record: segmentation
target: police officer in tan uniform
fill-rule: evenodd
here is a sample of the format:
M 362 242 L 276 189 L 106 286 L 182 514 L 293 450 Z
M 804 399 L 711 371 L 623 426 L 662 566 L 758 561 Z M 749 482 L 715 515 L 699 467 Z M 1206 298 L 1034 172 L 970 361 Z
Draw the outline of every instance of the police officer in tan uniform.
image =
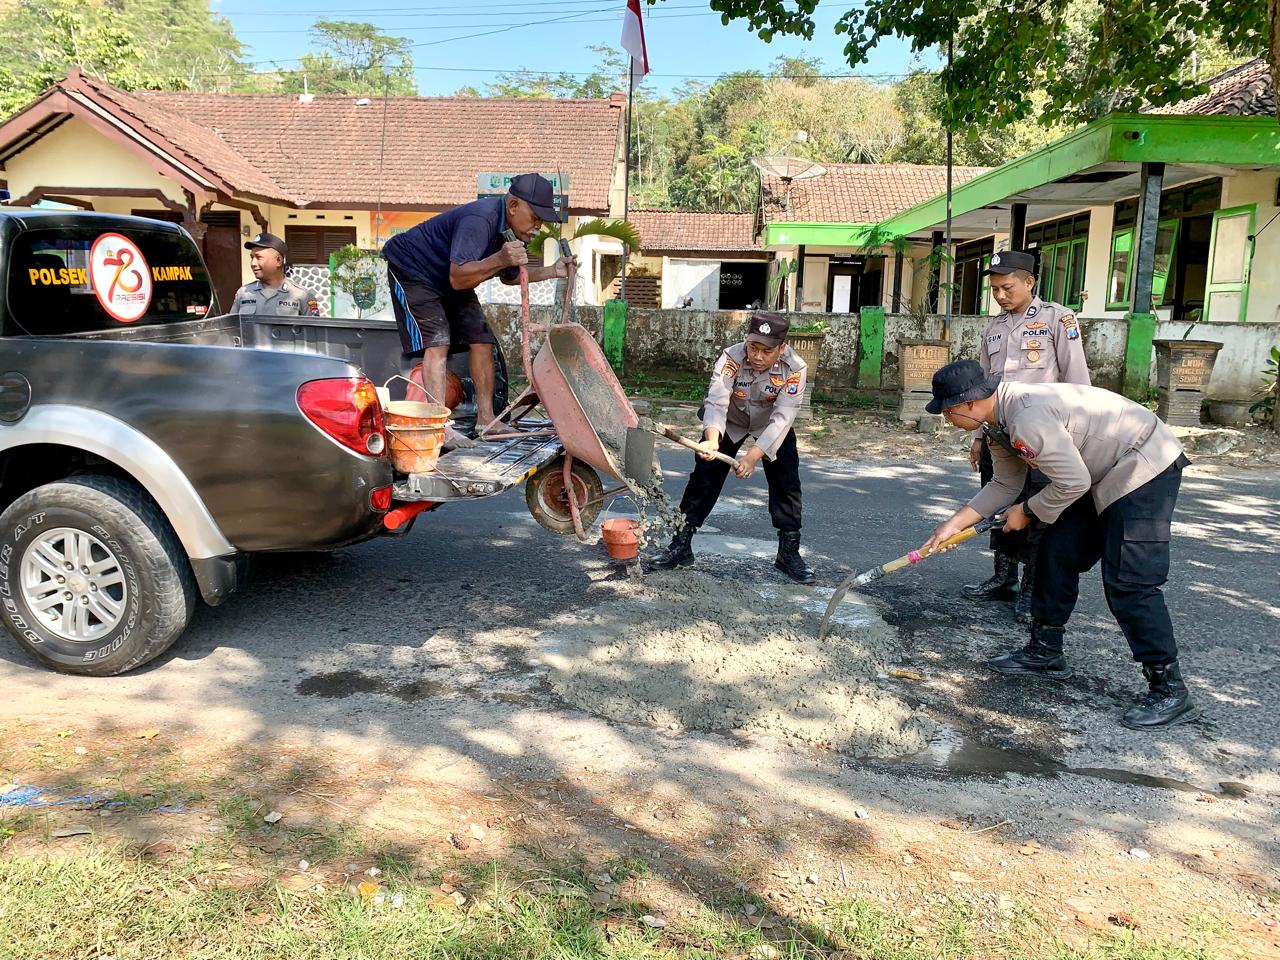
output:
M 718 499 L 730 467 L 712 456 L 716 452 L 735 458 L 749 435 L 756 439 L 735 472 L 740 479 L 748 479 L 762 461 L 768 484 L 770 513 L 780 541 L 774 566 L 799 583 L 812 583 L 816 577 L 800 555 L 802 496 L 796 436 L 793 427 L 807 383 L 807 364 L 785 343 L 790 321 L 779 313 L 755 312 L 745 341 L 726 348 L 717 360 L 701 415 L 704 427 L 701 449 L 679 506 L 686 519 L 665 551 L 652 563 L 657 570 L 691 565 L 696 560 L 690 544 L 695 531 L 704 523 Z
M 955 533 L 1007 508 L 1004 530 L 1017 532 L 1036 520 L 1046 524 L 1032 599 L 1030 638 L 1026 647 L 988 661 L 1000 673 L 1058 678 L 1070 676 L 1063 652 L 1064 631 L 1078 596 L 1080 574 L 1101 562 L 1105 598 L 1148 682 L 1149 692 L 1124 714 L 1121 722 L 1131 729 L 1150 730 L 1192 720 L 1199 714 L 1183 683 L 1171 621 L 1161 589 L 1169 576 L 1170 528 L 1183 470 L 1189 463 L 1178 440 L 1153 412 L 1111 391 L 1084 385 L 998 383 L 974 361 L 958 361 L 943 368 L 933 377 L 933 399 L 927 407 L 961 429 L 982 429 L 991 440 L 995 478 L 933 533 L 924 546 L 933 547 Z M 1031 468 L 1039 469 L 1050 483 L 1024 503 L 1016 503 Z
M 289 250 L 283 239 L 264 231 L 245 243 L 245 249 L 250 250 L 250 265 L 256 279 L 238 289 L 230 310 L 230 314 L 277 317 L 320 316 L 318 299 L 312 291 L 286 277 L 285 272 Z
M 988 269 L 992 293 L 1003 312 L 991 320 L 981 339 L 979 361 L 984 372 L 1010 382 L 1091 384 L 1078 323 L 1073 312 L 1058 304 L 1044 301 L 1035 294 L 1035 258 L 1027 252 L 1007 251 L 994 254 Z M 962 587 L 962 595 L 973 600 L 1013 600 L 1017 620 L 1029 623 L 1031 596 L 1036 573 L 1036 558 L 1043 527 L 1038 523 L 1014 535 L 993 529 L 989 543 L 994 553 L 994 573 L 986 582 Z M 993 460 L 985 438 L 975 431 L 970 453 L 971 466 L 979 472 L 983 487 L 993 479 Z M 1024 501 L 1049 483 L 1039 471 L 1030 470 L 1020 500 Z M 1025 564 L 1020 585 L 1018 575 L 1018 562 Z

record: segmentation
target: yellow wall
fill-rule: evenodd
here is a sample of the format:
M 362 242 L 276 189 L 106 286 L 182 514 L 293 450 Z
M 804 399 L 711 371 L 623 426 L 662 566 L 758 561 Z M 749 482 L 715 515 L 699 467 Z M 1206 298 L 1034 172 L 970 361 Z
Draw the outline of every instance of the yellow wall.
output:
M 136 187 L 142 189 L 159 189 L 176 202 L 186 204 L 183 192 L 177 184 L 159 174 L 136 153 L 100 134 L 81 119 L 72 118 L 5 163 L 4 173 L 13 197 L 21 197 L 37 186 L 58 187 Z M 142 202 L 128 198 L 91 198 L 97 211 L 127 213 L 133 208 L 157 204 L 155 200 Z

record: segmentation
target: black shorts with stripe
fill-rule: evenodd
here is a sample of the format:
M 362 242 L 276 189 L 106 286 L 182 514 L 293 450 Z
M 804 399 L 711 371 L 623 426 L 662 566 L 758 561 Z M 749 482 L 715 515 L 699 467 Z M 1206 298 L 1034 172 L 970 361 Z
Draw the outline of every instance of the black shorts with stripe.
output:
M 496 343 L 474 290 L 456 291 L 443 294 L 428 284 L 403 277 L 388 263 L 388 282 L 392 296 L 393 308 L 404 354 L 410 356 L 421 356 L 427 349 L 444 346 Z

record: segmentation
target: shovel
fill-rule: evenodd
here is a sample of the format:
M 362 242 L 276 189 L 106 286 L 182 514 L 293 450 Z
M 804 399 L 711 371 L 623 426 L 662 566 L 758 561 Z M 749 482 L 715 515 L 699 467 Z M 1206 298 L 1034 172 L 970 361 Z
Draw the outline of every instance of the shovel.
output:
M 821 622 L 818 637 L 823 640 L 828 633 L 834 612 L 850 589 L 868 584 L 904 567 L 915 564 L 927 557 L 951 549 L 1004 522 L 1003 516 L 996 516 L 978 522 L 941 542 L 937 548 L 920 551 L 911 551 L 907 554 L 860 574 L 854 574 L 844 580 L 832 595 Z

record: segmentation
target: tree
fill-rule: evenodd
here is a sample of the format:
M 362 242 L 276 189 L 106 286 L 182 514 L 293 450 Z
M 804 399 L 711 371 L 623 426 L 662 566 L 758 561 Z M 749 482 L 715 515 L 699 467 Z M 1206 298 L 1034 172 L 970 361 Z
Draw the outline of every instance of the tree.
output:
M 127 0 L 113 4 L 78 3 L 73 0 L 24 0 L 0 15 L 0 35 L 11 38 L 0 73 L 0 113 L 7 115 L 24 105 L 75 67 L 125 89 L 230 89 L 245 74 L 240 45 L 226 19 L 213 16 L 200 0 Z
M 1280 0 L 1233 0 L 1229 3 L 1192 0 L 1043 0 L 1022 9 L 994 0 L 866 0 L 865 4 L 848 10 L 837 23 L 837 31 L 849 35 L 844 53 L 852 66 L 864 65 L 879 42 L 888 37 L 907 38 L 916 54 L 941 49 L 954 37 L 954 66 L 944 79 L 951 94 L 945 99 L 948 124 L 1005 125 L 1037 114 L 1048 124 L 1091 119 L 1102 102 L 1107 109 L 1124 110 L 1174 103 L 1204 91 L 1203 80 L 1186 68 L 1209 37 L 1231 54 L 1243 56 L 1268 51 L 1273 79 L 1280 90 Z M 792 8 L 781 0 L 710 0 L 710 7 L 731 19 L 741 19 L 766 42 L 778 34 L 812 37 L 818 0 L 802 0 Z M 1077 20 L 1082 28 L 1075 40 L 1071 28 Z M 1037 103 L 1036 90 L 1043 91 L 1043 104 Z
M 587 48 L 598 55 L 598 63 L 584 78 L 570 73 L 536 73 L 525 68 L 498 74 L 493 82 L 486 84 L 486 95 L 494 97 L 537 98 L 603 98 L 618 90 L 625 89 L 627 64 L 620 52 L 607 45 L 595 45 Z M 463 88 L 457 95 L 467 95 L 462 92 L 471 88 Z
M 313 39 L 320 50 L 302 55 L 297 70 L 281 71 L 280 89 L 289 93 L 309 92 L 318 94 L 415 95 L 417 91 L 413 68 L 412 48 L 409 39 L 387 35 L 372 24 L 362 22 L 319 20 L 312 26 Z

